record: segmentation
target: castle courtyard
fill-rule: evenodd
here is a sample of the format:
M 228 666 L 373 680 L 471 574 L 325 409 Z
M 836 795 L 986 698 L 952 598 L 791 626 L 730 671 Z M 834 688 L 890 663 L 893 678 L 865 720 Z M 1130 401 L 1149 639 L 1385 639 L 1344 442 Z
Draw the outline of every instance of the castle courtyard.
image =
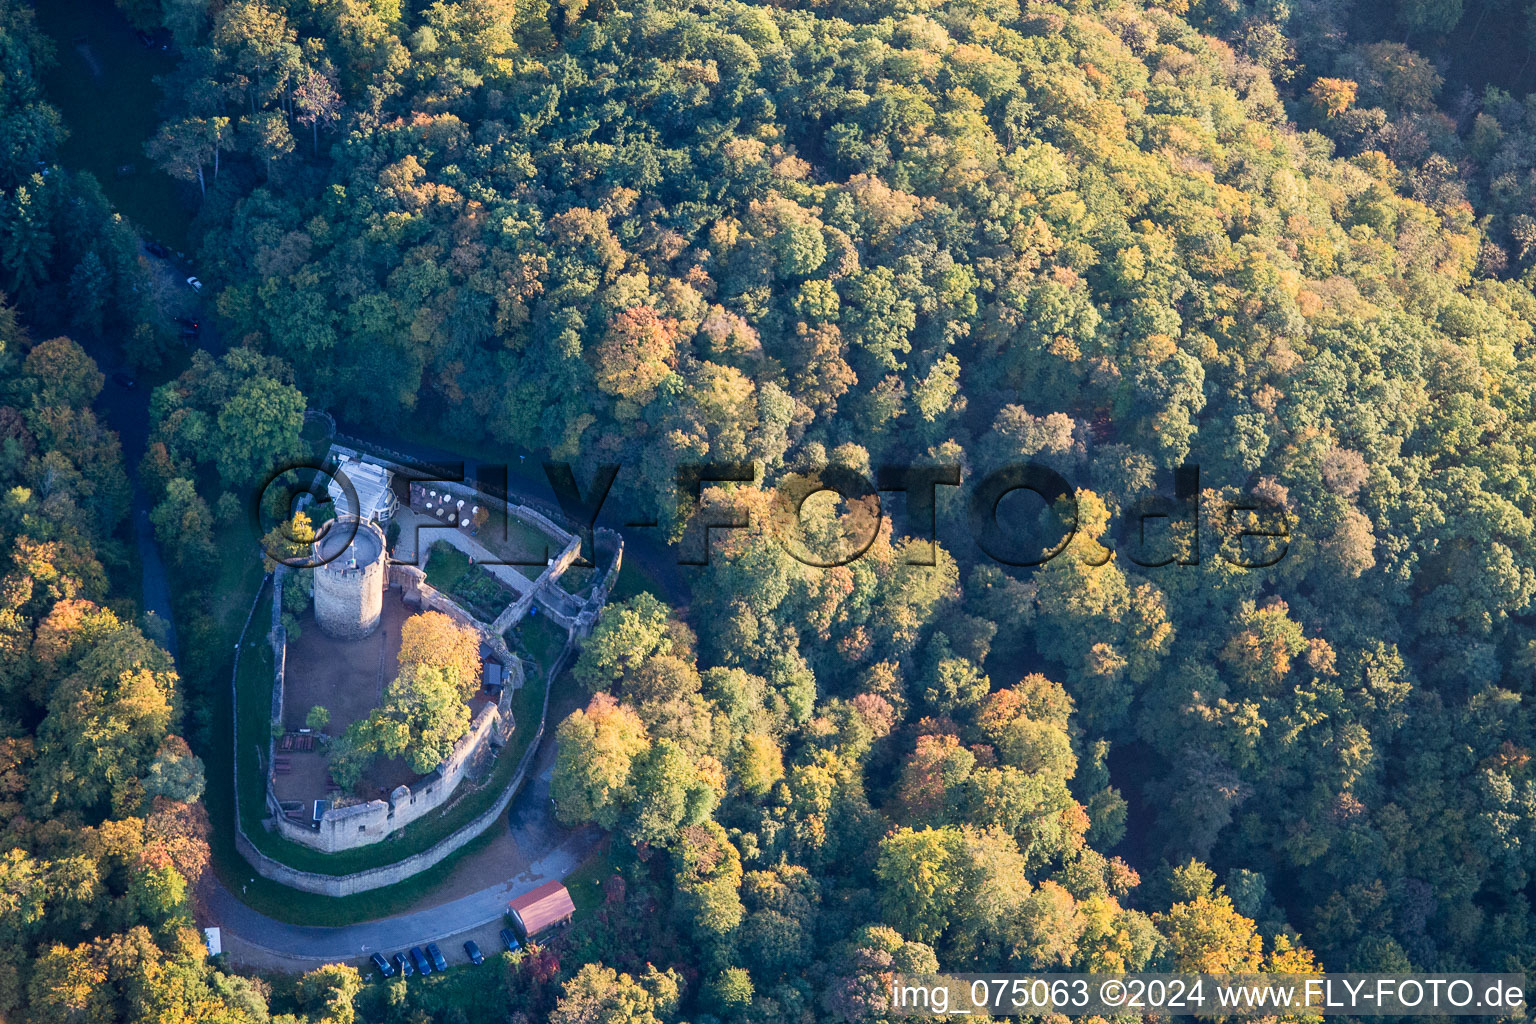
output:
M 333 638 L 320 629 L 311 610 L 300 621 L 300 636 L 288 640 L 285 672 L 284 727 L 288 738 L 277 741 L 275 756 L 281 769 L 274 774 L 274 792 L 282 804 L 302 804 L 303 821 L 308 819 L 316 799 L 334 799 L 338 794 L 331 788 L 326 759 L 317 738 L 304 750 L 306 717 L 313 706 L 324 706 L 331 714 L 325 732 L 332 737 L 340 736 L 352 722 L 363 720 L 382 702 L 384 691 L 397 672 L 402 626 L 416 611 L 405 604 L 398 589 L 384 590 L 380 627 L 364 639 L 348 640 Z M 413 783 L 418 776 L 402 760 L 379 758 L 369 767 L 356 791 L 362 798 L 385 797 L 395 786 Z M 483 701 L 479 695 L 470 702 L 475 708 Z

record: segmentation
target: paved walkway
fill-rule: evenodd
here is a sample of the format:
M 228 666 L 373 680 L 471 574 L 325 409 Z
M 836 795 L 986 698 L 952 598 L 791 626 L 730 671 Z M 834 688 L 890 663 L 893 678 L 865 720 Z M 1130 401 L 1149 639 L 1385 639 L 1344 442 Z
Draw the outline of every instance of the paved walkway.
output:
M 422 565 L 422 560 L 417 557 L 418 548 L 429 550 L 435 542 L 442 541 L 456 548 L 508 586 L 520 597 L 534 589 L 534 581 L 530 580 L 513 566 L 499 563 L 498 557 L 476 539 L 462 530 L 417 513 L 402 506 L 395 517 L 402 529 L 396 548 L 396 560 Z

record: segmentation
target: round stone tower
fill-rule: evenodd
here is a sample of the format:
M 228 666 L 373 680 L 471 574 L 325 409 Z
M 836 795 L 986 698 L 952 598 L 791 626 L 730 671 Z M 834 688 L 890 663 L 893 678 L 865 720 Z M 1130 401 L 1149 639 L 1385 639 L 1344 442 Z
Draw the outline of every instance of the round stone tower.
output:
M 385 538 L 381 530 L 371 521 L 362 521 L 353 516 L 341 516 L 329 523 L 315 543 L 316 561 L 325 560 L 314 569 L 314 606 L 317 622 L 326 634 L 341 639 L 358 639 L 370 634 L 380 622 L 386 578 Z

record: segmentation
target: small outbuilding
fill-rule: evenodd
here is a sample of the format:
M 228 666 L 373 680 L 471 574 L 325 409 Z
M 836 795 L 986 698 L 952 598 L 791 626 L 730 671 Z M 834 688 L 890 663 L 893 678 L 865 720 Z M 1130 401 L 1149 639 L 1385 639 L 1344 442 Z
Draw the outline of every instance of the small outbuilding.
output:
M 551 928 L 568 924 L 573 917 L 575 910 L 574 904 L 566 887 L 558 881 L 550 881 L 523 895 L 509 901 L 508 910 L 517 931 L 525 941 Z
M 339 515 L 352 514 L 364 520 L 372 519 L 381 523 L 389 522 L 398 509 L 398 500 L 393 491 L 393 474 L 383 466 L 342 455 L 326 488 Z M 351 495 L 338 478 L 343 476 L 351 486 Z M 357 508 L 353 508 L 352 495 L 356 497 Z
M 504 684 L 503 667 L 500 662 L 492 658 L 486 657 L 483 662 L 483 671 L 482 688 L 487 694 L 496 695 L 502 691 Z

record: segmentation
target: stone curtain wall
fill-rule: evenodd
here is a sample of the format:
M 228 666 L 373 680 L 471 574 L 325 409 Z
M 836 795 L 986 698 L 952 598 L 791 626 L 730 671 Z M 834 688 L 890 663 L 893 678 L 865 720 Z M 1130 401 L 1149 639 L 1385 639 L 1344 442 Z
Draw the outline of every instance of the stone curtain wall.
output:
M 613 544 L 616 554 L 592 593 L 573 616 L 555 607 L 559 602 L 540 603 L 571 636 L 548 676 L 538 727 L 509 785 L 490 809 L 428 850 L 390 865 L 348 875 L 327 875 L 296 870 L 258 850 L 245 835 L 238 814 L 238 779 L 236 787 L 236 846 L 261 876 L 303 891 L 336 897 L 359 893 L 397 883 L 444 860 L 497 821 L 525 780 L 543 736 L 551 684 L 569 661 L 579 638 L 589 633 L 618 575 L 624 544 L 618 533 L 599 529 Z M 370 845 L 447 803 L 482 744 L 500 745 L 518 724 L 488 705 L 478 713 L 471 727 L 443 768 L 418 782 L 419 794 L 402 785 L 390 795 L 394 805 L 378 799 L 325 812 L 319 831 L 286 818 L 273 791 L 270 772 L 276 741 L 269 730 L 262 743 L 266 753 L 263 768 L 269 828 L 302 845 L 330 852 Z M 492 632 L 450 598 L 425 583 L 425 572 L 414 566 L 388 563 L 386 586 L 400 586 L 404 598 L 421 609 L 440 611 L 462 624 L 477 627 L 507 671 L 507 692 L 520 688 L 527 681 L 522 661 L 508 649 L 499 631 Z M 527 520 L 548 533 L 561 545 L 561 553 L 518 604 L 524 614 L 539 592 L 558 587 L 557 578 L 580 554 L 580 537 L 556 524 L 552 513 L 504 499 L 508 513 Z M 282 719 L 287 635 L 281 624 L 281 587 L 284 568 L 280 566 L 275 577 L 273 622 L 269 635 L 275 664 L 272 720 Z M 367 460 L 388 465 L 389 458 L 374 456 Z M 238 649 L 231 694 L 238 676 Z M 334 448 L 359 457 L 362 453 Z
M 487 743 L 499 747 L 517 725 L 497 707 L 485 706 L 477 713 L 469 732 L 457 742 L 452 753 L 435 771 L 417 782 L 415 789 L 403 785 L 392 792 L 390 801 L 376 800 L 329 809 L 322 816 L 317 828 L 287 817 L 274 791 L 271 771 L 277 738 L 268 733 L 263 763 L 268 828 L 294 842 L 325 852 L 337 852 L 373 844 L 447 803 L 461 782 L 464 770 Z M 522 687 L 525 678 L 521 660 L 511 653 L 500 636 L 487 634 L 480 623 L 453 601 L 426 583 L 423 571 L 413 566 L 390 564 L 388 585 L 401 587 L 406 603 L 445 614 L 461 625 L 476 628 L 508 671 L 508 691 Z M 271 721 L 283 720 L 286 653 L 286 631 L 281 624 L 281 592 L 288 568 L 278 564 L 273 577 L 275 596 L 270 634 L 275 664 Z
M 276 746 L 275 725 L 283 720 L 285 703 L 286 645 L 286 630 L 282 623 L 282 598 L 284 585 L 289 568 L 279 563 L 275 567 L 270 577 L 273 587 L 273 601 L 268 640 L 272 650 L 274 665 L 274 676 L 269 725 L 264 744 L 265 757 L 258 760 L 264 773 L 266 806 L 268 814 L 282 821 L 284 814 L 273 788 L 272 775 Z
M 575 649 L 574 643 L 568 643 L 547 676 L 544 701 L 537 730 L 524 754 L 512 779 L 497 801 L 480 816 L 431 848 L 393 864 L 346 875 L 328 875 L 299 871 L 280 863 L 257 850 L 240 830 L 236 835 L 237 848 L 258 873 L 266 878 L 302 891 L 335 897 L 352 895 L 395 884 L 434 866 L 453 854 L 501 819 L 510 803 L 525 781 L 539 749 L 546 724 L 549 696 L 553 681 L 565 667 Z
M 329 854 L 372 844 L 447 804 L 455 793 L 467 769 L 486 745 L 499 743 L 502 735 L 500 711 L 493 705 L 483 705 L 474 718 L 469 732 L 459 739 L 450 755 L 436 770 L 419 780 L 414 788 L 402 785 L 393 790 L 388 802 L 378 799 L 327 810 L 322 816 L 317 830 L 278 813 L 275 818 L 278 833 L 292 841 Z
M 549 579 L 547 587 L 541 587 L 527 600 L 520 602 L 519 614 L 512 621 L 518 621 L 535 599 L 539 602 L 542 614 L 546 614 L 559 625 L 581 639 L 590 634 L 615 583 L 622 565 L 624 543 L 621 535 L 614 531 L 599 527 L 594 530 L 594 537 L 613 547 L 614 555 L 593 586 L 591 594 L 583 601 L 578 602 L 576 598 L 558 587 L 558 582 L 553 578 Z
M 594 530 L 595 538 L 600 537 L 614 548 L 613 558 L 575 618 L 567 627 L 578 637 L 583 638 L 590 635 L 611 591 L 616 584 L 622 565 L 624 546 L 622 534 L 603 528 Z

